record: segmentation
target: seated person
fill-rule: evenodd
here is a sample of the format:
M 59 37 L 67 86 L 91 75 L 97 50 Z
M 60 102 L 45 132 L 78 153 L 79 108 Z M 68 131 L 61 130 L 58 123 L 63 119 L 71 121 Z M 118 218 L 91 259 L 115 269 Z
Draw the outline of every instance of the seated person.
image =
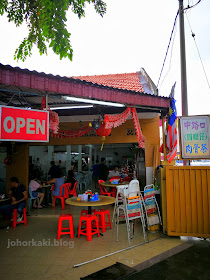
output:
M 19 181 L 17 177 L 12 177 L 10 178 L 11 188 L 7 195 L 11 197 L 11 204 L 0 207 L 0 210 L 4 215 L 9 217 L 10 218 L 11 218 L 13 210 L 13 209 L 17 209 L 17 210 L 19 217 L 17 218 L 17 222 L 18 222 L 22 221 L 23 217 L 23 210 L 26 206 L 26 203 L 27 195 L 25 186 L 19 183 Z
M 64 179 L 65 178 L 61 177 L 61 171 L 59 172 L 57 172 L 57 177 L 52 179 L 45 183 L 48 184 L 55 184 L 55 186 L 54 190 L 51 191 L 52 203 L 53 204 L 49 203 L 49 205 L 53 206 L 54 198 L 54 196 L 59 196 L 60 194 L 60 189 L 61 187 L 64 183 Z
M 116 166 L 113 168 L 115 169 L 110 172 L 108 177 L 111 178 L 117 176 L 121 177 L 120 176 L 118 169 L 118 166 Z
M 37 197 L 41 198 L 39 200 L 39 206 L 36 205 L 36 199 L 34 199 L 33 206 L 33 208 L 42 208 L 41 204 L 44 198 L 44 193 L 38 191 L 38 188 L 39 190 L 42 186 L 38 181 L 36 178 L 32 180 L 31 180 L 29 184 L 29 188 L 31 189 L 33 197 Z
M 74 173 L 72 169 L 68 171 L 68 175 L 66 179 L 66 182 L 64 183 L 71 183 L 71 190 L 72 190 L 76 181 Z

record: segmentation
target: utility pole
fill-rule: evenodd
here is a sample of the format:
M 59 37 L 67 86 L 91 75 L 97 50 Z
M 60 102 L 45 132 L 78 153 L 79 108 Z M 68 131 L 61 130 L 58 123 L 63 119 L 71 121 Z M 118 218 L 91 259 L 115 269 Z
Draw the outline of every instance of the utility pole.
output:
M 181 69 L 181 88 L 182 106 L 182 116 L 188 116 L 188 107 L 187 88 L 187 82 L 186 67 L 186 63 L 185 44 L 185 40 L 184 21 L 184 15 L 183 4 L 183 0 L 178 0 L 179 2 L 179 10 L 180 28 L 180 51 Z
M 187 84 L 186 65 L 186 61 L 185 44 L 185 40 L 184 21 L 184 17 L 183 0 L 178 0 L 179 2 L 179 9 L 180 29 L 180 50 L 181 78 L 181 86 L 182 112 L 182 116 L 188 116 L 188 107 L 187 88 Z M 185 159 L 183 159 L 183 165 L 186 166 L 190 165 L 190 161 Z

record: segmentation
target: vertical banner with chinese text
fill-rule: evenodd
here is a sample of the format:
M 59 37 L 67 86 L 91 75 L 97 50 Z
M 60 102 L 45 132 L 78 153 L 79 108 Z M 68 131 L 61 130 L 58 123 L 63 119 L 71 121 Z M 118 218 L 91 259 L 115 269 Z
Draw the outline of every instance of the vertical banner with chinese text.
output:
M 181 117 L 180 120 L 181 132 L 182 154 L 182 158 L 210 158 L 210 146 L 209 125 L 209 117 L 207 116 L 195 116 L 193 117 Z

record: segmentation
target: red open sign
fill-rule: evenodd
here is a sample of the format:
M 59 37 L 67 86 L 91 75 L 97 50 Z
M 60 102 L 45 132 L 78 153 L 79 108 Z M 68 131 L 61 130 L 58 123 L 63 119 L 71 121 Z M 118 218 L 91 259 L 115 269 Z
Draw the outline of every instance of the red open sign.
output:
M 26 109 L 11 107 L 4 106 L 0 106 L 0 140 L 11 141 L 17 141 L 40 142 L 49 142 L 49 112 L 45 111 L 42 111 Z

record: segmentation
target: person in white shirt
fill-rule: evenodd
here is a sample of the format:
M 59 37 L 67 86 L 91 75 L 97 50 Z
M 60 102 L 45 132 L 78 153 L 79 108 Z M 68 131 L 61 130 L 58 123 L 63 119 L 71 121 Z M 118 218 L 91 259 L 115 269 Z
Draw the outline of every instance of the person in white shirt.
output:
M 115 169 L 110 172 L 108 177 L 111 178 L 115 176 L 120 176 L 118 169 L 118 167 L 116 166 L 113 168 Z

